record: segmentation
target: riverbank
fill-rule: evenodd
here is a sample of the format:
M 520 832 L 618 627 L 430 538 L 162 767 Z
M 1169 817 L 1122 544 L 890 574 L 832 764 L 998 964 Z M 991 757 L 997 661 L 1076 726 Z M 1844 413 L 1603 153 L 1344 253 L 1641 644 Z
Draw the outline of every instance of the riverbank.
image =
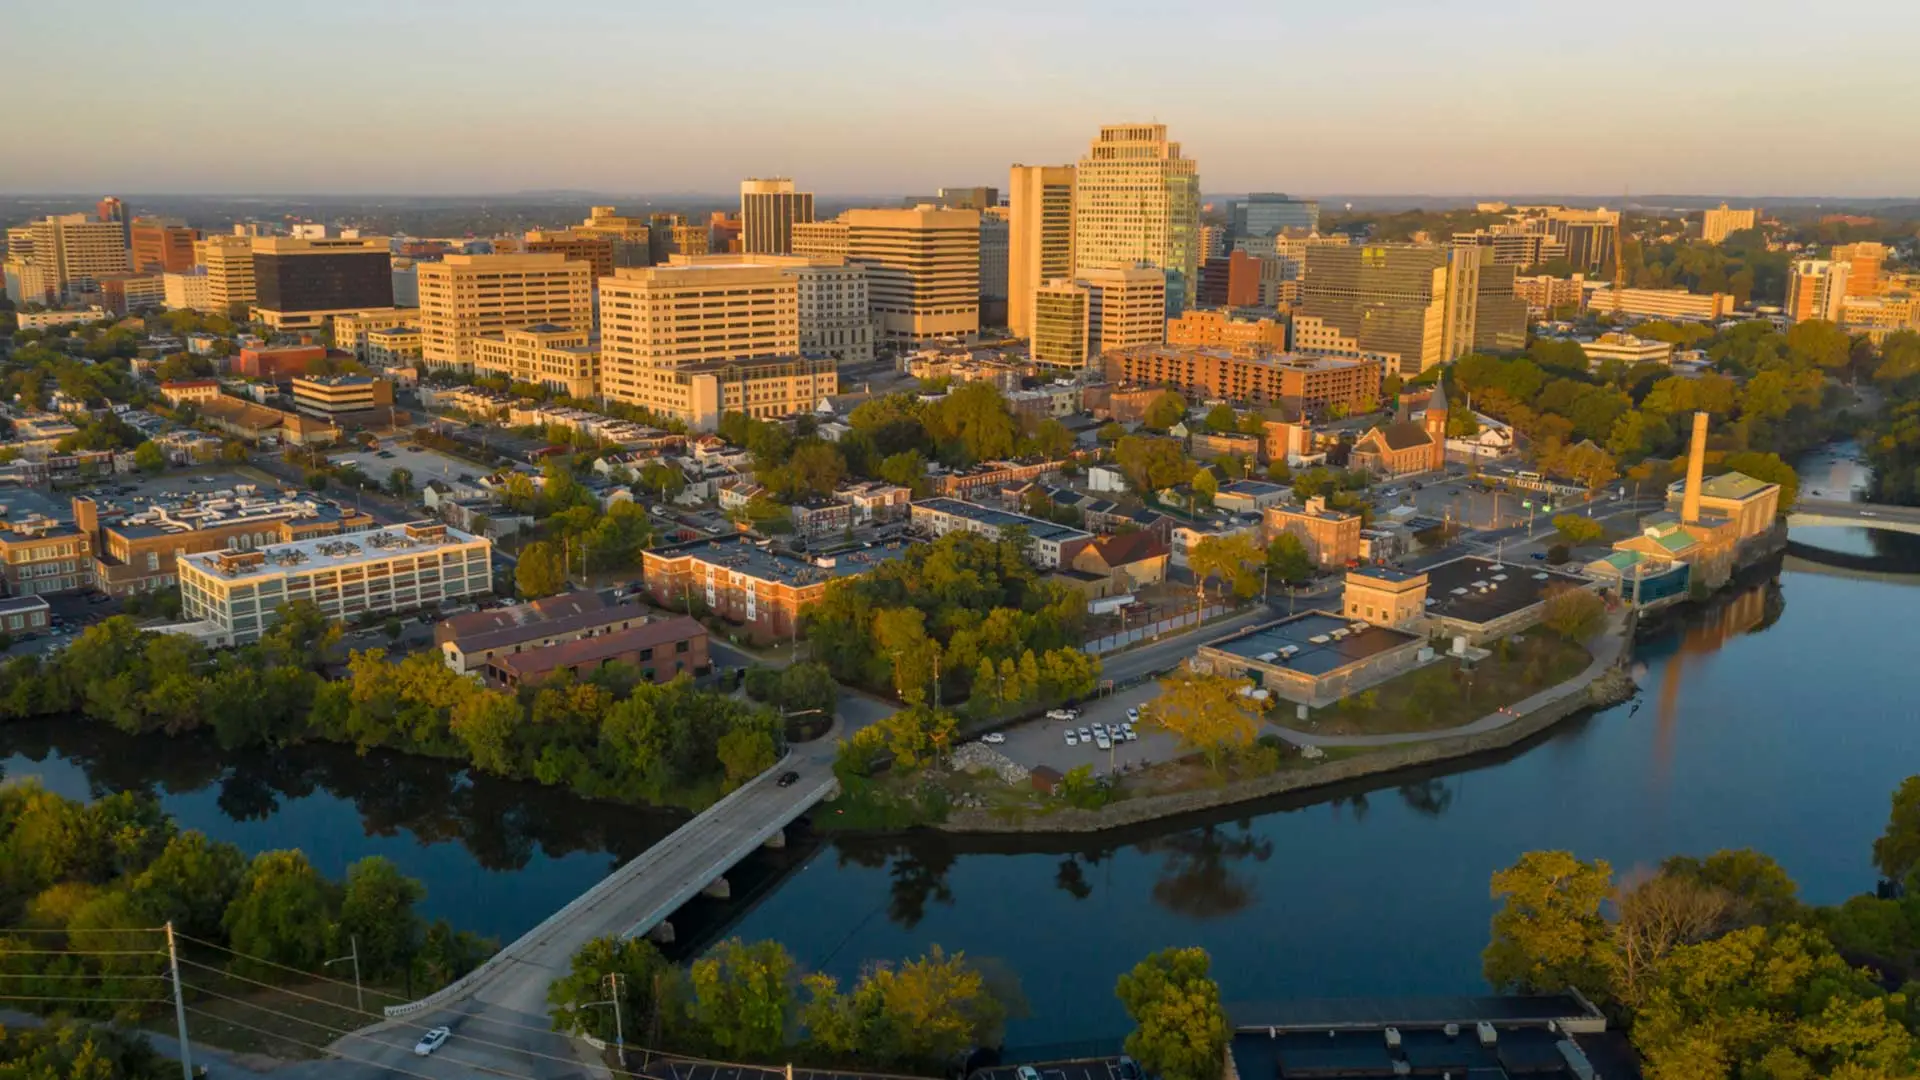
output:
M 1471 724 L 1458 734 L 1422 739 L 1412 736 L 1356 756 L 1328 760 L 1303 769 L 1284 770 L 1215 787 L 1117 801 L 1096 809 L 1059 808 L 1042 814 L 1013 814 L 1001 810 L 971 809 L 954 812 L 932 827 L 946 832 L 964 834 L 1005 833 L 1096 833 L 1274 796 L 1322 788 L 1506 749 L 1539 735 L 1561 721 L 1588 710 L 1617 704 L 1634 696 L 1638 688 L 1624 667 L 1630 652 L 1631 624 L 1615 621 L 1599 639 L 1593 660 L 1577 675 Z

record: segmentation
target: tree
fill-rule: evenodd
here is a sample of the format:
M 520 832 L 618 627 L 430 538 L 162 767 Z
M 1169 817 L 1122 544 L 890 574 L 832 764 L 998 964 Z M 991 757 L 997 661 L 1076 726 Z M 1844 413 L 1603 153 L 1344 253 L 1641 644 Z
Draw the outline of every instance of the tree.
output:
M 134 461 L 137 468 L 149 474 L 159 473 L 166 468 L 166 458 L 160 447 L 150 440 L 140 442 L 134 451 Z
M 1109 421 L 1096 430 L 1096 437 L 1099 442 L 1110 445 L 1118 442 L 1127 434 L 1126 429 L 1119 422 Z
M 1238 426 L 1238 416 L 1230 405 L 1223 403 L 1211 408 L 1206 415 L 1204 422 L 1208 430 L 1214 432 L 1234 432 Z
M 1780 490 L 1778 505 L 1782 514 L 1793 506 L 1799 494 L 1799 475 L 1792 465 L 1782 460 L 1776 452 L 1743 451 L 1727 455 L 1723 462 L 1729 470 L 1736 471 L 1764 482 L 1779 484 Z
M 1118 980 L 1115 993 L 1136 1025 L 1125 1041 L 1126 1052 L 1137 1060 L 1148 1074 L 1168 1080 L 1216 1080 L 1223 1071 L 1226 1047 L 1231 1033 L 1216 983 L 1210 976 L 1210 956 L 1201 948 L 1169 948 L 1149 955 Z
M 1135 491 L 1141 494 L 1148 494 L 1176 484 L 1189 476 L 1190 466 L 1180 442 L 1169 439 L 1129 435 L 1120 439 L 1114 448 L 1114 461 Z
M 778 942 L 764 941 L 747 944 L 735 937 L 721 943 L 691 965 L 690 976 L 693 998 L 690 1010 L 692 1019 L 701 1026 L 716 1049 L 729 1059 L 752 1060 L 771 1058 L 785 1046 L 789 1013 L 794 1003 L 795 961 Z
M 617 988 L 625 1023 L 636 1030 L 646 1030 L 636 1025 L 652 1022 L 660 1003 L 655 994 L 661 980 L 671 968 L 652 943 L 644 938 L 608 937 L 590 940 L 571 956 L 568 973 L 549 984 L 547 995 L 552 1030 L 590 1035 L 610 1042 L 616 1035 L 616 1016 L 609 1002 Z
M 1575 513 L 1556 514 L 1552 519 L 1552 524 L 1566 543 L 1575 546 L 1597 542 L 1605 536 L 1605 527 L 1594 519 Z
M 349 866 L 341 902 L 338 934 L 356 945 L 364 972 L 378 973 L 398 970 L 411 957 L 418 944 L 419 920 L 413 907 L 425 898 L 426 891 L 421 882 L 403 875 L 391 861 L 381 856 L 368 856 Z
M 1577 644 L 1587 641 L 1601 628 L 1606 618 L 1606 604 L 1600 597 L 1588 589 L 1577 587 L 1565 587 L 1554 591 L 1545 599 L 1542 620 L 1543 624 L 1567 640 Z
M 518 593 L 523 599 L 535 599 L 560 593 L 567 585 L 567 571 L 563 565 L 560 551 L 549 541 L 537 541 L 528 545 L 520 554 L 515 571 L 515 580 Z
M 238 895 L 222 918 L 232 947 L 237 953 L 293 967 L 314 970 L 327 958 L 333 922 L 325 883 L 300 851 L 267 851 L 255 856 L 243 877 Z
M 1641 1003 L 1664 962 L 1674 948 L 1699 943 L 1724 931 L 1734 908 L 1733 898 L 1724 890 L 1684 874 L 1660 872 L 1622 890 L 1615 900 L 1611 954 L 1614 989 L 1622 1003 L 1633 1009 Z
M 918 494 L 923 489 L 926 478 L 926 460 L 918 450 L 908 450 L 883 458 L 878 469 L 879 478 L 887 482 L 912 489 Z
M 1258 569 L 1265 561 L 1265 555 L 1253 533 L 1235 533 L 1230 535 L 1208 537 L 1195 544 L 1189 556 L 1189 567 L 1204 589 L 1206 583 L 1215 576 L 1230 585 L 1238 596 L 1249 597 L 1257 590 L 1259 578 Z
M 1200 751 L 1216 771 L 1223 753 L 1252 745 L 1260 722 L 1253 698 L 1241 692 L 1253 686 L 1248 679 L 1198 673 L 1184 667 L 1160 681 L 1161 693 L 1142 713 L 1142 722 L 1170 732 L 1190 748 Z
M 1191 485 L 1197 506 L 1204 509 L 1211 509 L 1218 492 L 1218 483 L 1211 468 L 1202 468 L 1195 473 L 1191 481 Z
M 728 790 L 735 788 L 774 765 L 778 755 L 771 735 L 763 730 L 736 729 L 727 732 L 719 738 L 716 751 L 720 762 L 725 771 L 724 783 Z
M 1308 581 L 1313 575 L 1315 567 L 1303 540 L 1293 532 L 1279 532 L 1268 547 L 1266 556 L 1270 574 L 1283 582 L 1294 583 Z
M 1007 1008 L 983 976 L 958 953 L 948 956 L 937 944 L 923 957 L 902 965 L 877 964 L 849 992 L 841 993 L 837 980 L 823 974 L 810 975 L 803 981 L 810 998 L 799 1014 L 812 1044 L 839 1058 L 858 1054 L 878 1065 L 940 1068 L 971 1047 L 997 1045 Z
M 1168 390 L 1155 397 L 1146 408 L 1143 421 L 1146 426 L 1156 430 L 1165 431 L 1179 422 L 1186 415 L 1187 403 L 1179 393 Z
M 1893 792 L 1889 818 L 1882 835 L 1874 841 L 1873 854 L 1875 865 L 1887 880 L 1903 883 L 1920 863 L 1920 776 L 1910 776 Z
M 390 472 L 386 486 L 388 491 L 394 496 L 404 498 L 411 494 L 413 487 L 413 476 L 410 470 L 403 467 L 396 467 Z
M 133 900 L 153 925 L 172 921 L 182 933 L 205 940 L 217 940 L 222 931 L 222 916 L 238 891 L 247 860 L 233 844 L 216 843 L 197 831 L 187 831 L 174 836 L 156 859 L 134 879 L 131 889 Z
M 1795 360 L 1808 365 L 1830 370 L 1846 367 L 1851 357 L 1851 342 L 1846 332 L 1830 321 L 1818 319 L 1797 321 L 1788 331 L 1786 341 L 1789 356 Z
M 1072 452 L 1075 446 L 1075 438 L 1072 432 L 1057 419 L 1049 417 L 1036 425 L 1031 441 L 1034 452 L 1049 460 L 1062 460 Z
M 104 1027 L 86 1025 L 60 1020 L 40 1026 L 0 1027 L 0 1080 L 167 1080 L 179 1074 L 179 1066 L 156 1053 L 144 1036 Z
M 1609 984 L 1608 929 L 1600 909 L 1611 893 L 1611 867 L 1602 859 L 1588 864 L 1563 851 L 1532 851 L 1492 877 L 1492 897 L 1504 902 L 1493 918 L 1491 940 L 1483 954 L 1483 975 L 1495 989 L 1504 993 L 1553 993 L 1573 986 L 1593 998 L 1606 998 Z

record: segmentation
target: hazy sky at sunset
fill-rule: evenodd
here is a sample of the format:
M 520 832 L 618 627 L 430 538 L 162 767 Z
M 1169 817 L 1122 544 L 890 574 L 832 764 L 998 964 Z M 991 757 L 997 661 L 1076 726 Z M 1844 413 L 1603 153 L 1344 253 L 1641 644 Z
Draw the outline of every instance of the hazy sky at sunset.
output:
M 487 193 L 551 187 L 615 192 L 728 191 L 745 175 L 789 174 L 820 194 L 925 191 L 944 184 L 1005 183 L 1007 164 L 1073 161 L 1100 125 L 1158 118 L 1197 160 L 1205 190 L 1364 194 L 1508 192 L 1901 195 L 1920 193 L 1920 73 L 1910 53 L 1920 34 L 1920 1 L 1630 0 L 1573 4 L 1523 0 L 1351 0 L 1182 3 L 1177 0 L 624 0 L 172 0 L 0 1 L 11 97 L 0 155 L 0 192 Z

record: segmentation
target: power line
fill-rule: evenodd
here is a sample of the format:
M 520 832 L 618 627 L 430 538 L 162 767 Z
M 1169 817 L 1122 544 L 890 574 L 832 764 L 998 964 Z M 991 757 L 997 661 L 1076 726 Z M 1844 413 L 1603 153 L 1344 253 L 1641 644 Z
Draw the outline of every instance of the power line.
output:
M 148 928 L 90 928 L 78 931 L 67 929 L 61 929 L 30 927 L 13 927 L 9 928 L 0 928 L 0 936 L 16 934 L 41 934 L 102 933 L 150 933 L 157 934 L 164 933 L 164 927 Z
M 184 941 L 218 950 L 242 959 L 291 972 L 313 980 L 331 983 L 351 988 L 353 983 L 240 952 L 229 947 L 209 942 L 188 935 L 176 933 L 177 937 Z M 409 1000 L 403 996 L 368 988 L 365 992 L 404 1003 Z
M 317 1051 L 325 1055 L 423 1080 L 438 1080 L 425 1074 L 341 1052 L 322 1045 L 308 1042 L 231 1019 L 191 1006 L 186 1006 L 187 1011 L 207 1018 L 215 1022 L 226 1024 L 298 1046 Z M 513 1080 L 534 1080 L 534 1078 L 482 1066 L 472 1067 Z
M 110 978 L 164 981 L 168 976 L 155 974 L 127 974 L 123 975 L 103 973 L 44 973 L 46 974 L 0 972 L 0 978 L 32 979 L 97 980 Z
M 0 1000 L 20 1001 L 73 1002 L 123 1004 L 172 1004 L 170 999 L 109 998 L 97 997 L 37 995 L 0 995 Z
M 33 955 L 78 956 L 161 956 L 163 952 L 156 950 L 70 950 L 48 949 L 16 949 L 0 947 L 0 956 Z

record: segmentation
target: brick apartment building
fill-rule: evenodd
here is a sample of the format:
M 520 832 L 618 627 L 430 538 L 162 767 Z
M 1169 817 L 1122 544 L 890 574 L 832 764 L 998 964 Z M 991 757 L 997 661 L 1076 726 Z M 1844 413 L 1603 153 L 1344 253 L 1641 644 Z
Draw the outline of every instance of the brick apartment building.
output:
M 1322 413 L 1339 404 L 1353 410 L 1378 401 L 1382 378 L 1382 364 L 1372 359 L 1287 355 L 1265 358 L 1248 357 L 1225 350 L 1153 346 L 1108 353 L 1105 359 L 1108 381 L 1120 384 L 1162 386 L 1178 390 L 1190 398 L 1216 398 L 1256 405 L 1281 405 L 1296 411 Z

